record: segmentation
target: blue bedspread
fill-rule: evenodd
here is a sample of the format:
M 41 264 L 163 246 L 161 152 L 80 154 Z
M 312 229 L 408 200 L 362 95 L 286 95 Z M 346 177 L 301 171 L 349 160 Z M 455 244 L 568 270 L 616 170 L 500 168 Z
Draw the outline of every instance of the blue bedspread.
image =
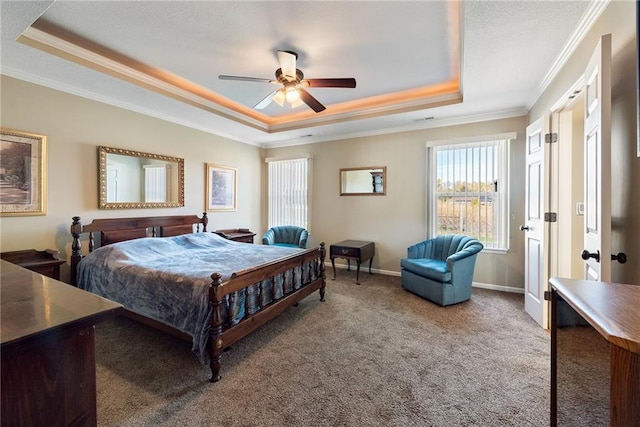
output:
M 222 273 L 223 281 L 230 277 L 232 273 L 301 251 L 294 248 L 248 244 L 227 240 L 213 233 L 195 233 L 164 238 L 144 238 L 117 243 L 99 248 L 83 258 L 79 265 L 77 282 L 78 287 L 120 303 L 129 310 L 169 325 L 193 337 L 193 350 L 202 363 L 205 359 L 207 338 L 210 328 L 210 312 L 208 292 L 212 272 Z M 238 323 L 245 314 L 245 292 L 239 292 L 231 297 L 231 306 L 227 297 L 223 305 L 223 320 L 226 325 Z M 260 305 L 270 303 L 273 285 L 271 281 L 255 285 L 263 287 L 261 292 L 249 291 L 250 313 L 257 309 L 256 295 L 260 295 Z M 288 289 L 301 287 L 300 272 L 279 277 L 275 285 L 277 298 L 283 293 L 282 288 Z M 290 279 L 295 276 L 295 283 Z

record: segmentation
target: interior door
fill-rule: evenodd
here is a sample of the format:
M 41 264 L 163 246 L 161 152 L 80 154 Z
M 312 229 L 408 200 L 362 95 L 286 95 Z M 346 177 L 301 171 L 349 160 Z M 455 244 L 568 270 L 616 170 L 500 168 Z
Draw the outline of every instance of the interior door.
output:
M 544 220 L 544 215 L 548 208 L 549 200 L 549 151 L 548 146 L 545 142 L 545 136 L 548 132 L 549 126 L 549 118 L 545 115 L 528 126 L 526 130 L 526 155 L 525 224 L 519 227 L 525 234 L 525 310 L 534 320 L 544 328 L 548 329 L 548 305 L 544 298 L 544 293 L 548 286 L 548 235 L 547 225 Z
M 610 72 L 611 64 L 611 34 L 602 36 L 588 64 L 585 74 L 585 127 L 584 150 L 584 200 L 585 204 L 584 229 L 584 249 L 580 255 L 585 262 L 585 278 L 589 280 L 611 281 L 611 200 L 610 196 L 611 176 L 611 80 Z

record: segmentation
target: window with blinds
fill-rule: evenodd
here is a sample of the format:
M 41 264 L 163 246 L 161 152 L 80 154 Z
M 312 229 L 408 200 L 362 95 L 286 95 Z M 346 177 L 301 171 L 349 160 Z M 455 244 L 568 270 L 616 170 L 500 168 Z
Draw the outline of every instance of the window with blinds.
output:
M 310 157 L 290 159 L 266 159 L 268 166 L 268 227 L 283 225 L 295 225 L 308 229 L 309 195 Z
M 428 186 L 429 216 L 428 220 L 430 235 L 463 234 L 476 238 L 484 243 L 485 248 L 506 251 L 508 246 L 508 139 L 497 139 L 487 141 L 444 144 L 440 144 L 428 147 L 430 170 L 430 182 Z
M 167 201 L 167 167 L 164 165 L 144 165 L 144 199 L 146 203 L 161 203 Z

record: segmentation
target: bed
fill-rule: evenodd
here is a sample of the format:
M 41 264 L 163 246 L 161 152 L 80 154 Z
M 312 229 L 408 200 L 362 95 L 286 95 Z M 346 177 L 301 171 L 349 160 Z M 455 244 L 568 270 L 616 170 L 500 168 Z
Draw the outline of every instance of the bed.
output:
M 224 350 L 315 291 L 319 291 L 320 300 L 324 302 L 325 286 L 325 246 L 322 242 L 318 248 L 308 250 L 250 244 L 231 241 L 207 231 L 208 218 L 205 212 L 201 217 L 193 215 L 152 217 L 97 219 L 86 225 L 82 224 L 80 217 L 73 217 L 72 226 L 71 284 L 123 304 L 125 315 L 181 338 L 192 342 L 192 349 L 202 363 L 208 354 L 211 371 L 211 382 L 220 381 L 221 356 Z M 83 255 L 81 242 L 88 240 L 88 253 Z

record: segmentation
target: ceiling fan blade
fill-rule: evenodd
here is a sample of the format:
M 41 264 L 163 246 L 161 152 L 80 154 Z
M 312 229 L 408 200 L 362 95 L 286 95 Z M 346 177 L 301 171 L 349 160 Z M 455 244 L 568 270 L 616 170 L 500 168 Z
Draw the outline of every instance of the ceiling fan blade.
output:
M 324 111 L 327 108 L 322 104 L 308 92 L 302 88 L 298 88 L 299 93 L 302 100 L 311 108 L 317 113 Z
M 307 82 L 309 87 L 349 88 L 356 88 L 356 82 L 355 78 L 317 78 L 315 79 L 305 79 L 302 83 Z
M 297 53 L 290 51 L 282 51 L 277 51 L 278 58 L 282 72 L 282 74 L 286 77 L 288 81 L 292 81 L 296 80 L 296 61 L 298 56 Z
M 253 107 L 254 109 L 258 109 L 258 110 L 266 108 L 273 101 L 273 97 L 280 89 L 276 89 L 278 90 L 275 90 L 270 93 Z
M 278 82 L 272 79 L 260 78 L 250 77 L 236 76 L 224 75 L 220 75 L 217 77 L 221 80 L 232 80 L 237 81 L 256 82 L 277 83 L 279 83 Z

